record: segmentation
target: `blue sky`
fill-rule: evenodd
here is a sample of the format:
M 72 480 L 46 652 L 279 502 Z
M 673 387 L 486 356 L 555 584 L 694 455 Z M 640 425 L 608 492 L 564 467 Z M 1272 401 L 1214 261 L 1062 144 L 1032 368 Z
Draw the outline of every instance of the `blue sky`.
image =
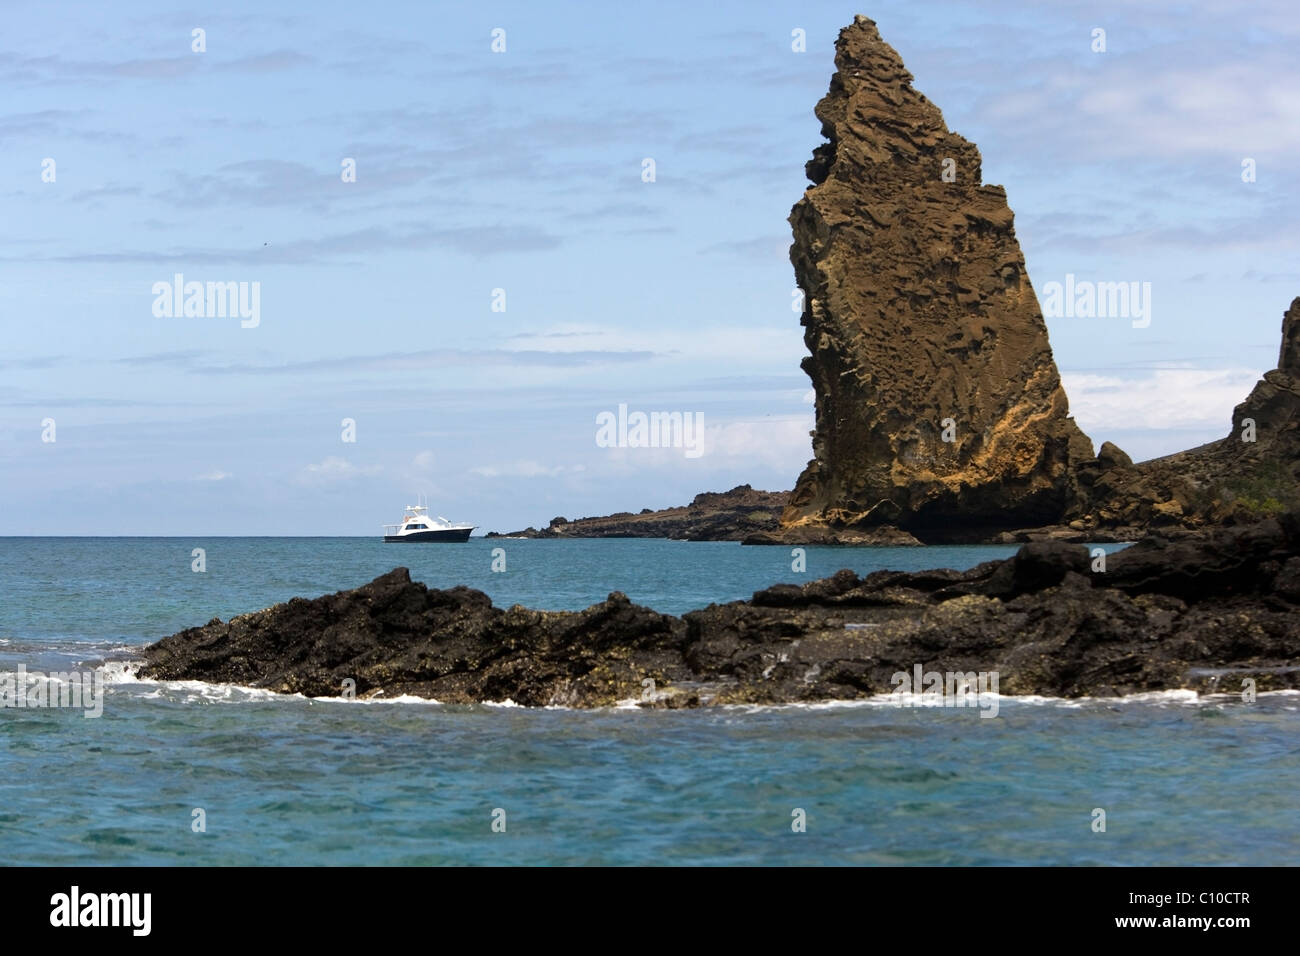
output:
M 985 182 L 1005 184 L 1034 287 L 1065 278 L 1152 283 L 1152 324 L 1137 330 L 1125 319 L 1048 319 L 1074 415 L 1096 444 L 1110 438 L 1139 459 L 1175 451 L 1226 434 L 1232 407 L 1276 361 L 1281 313 L 1300 289 L 1296 155 L 1300 154 L 1300 23 L 1285 3 L 921 3 L 471 4 L 317 3 L 271 12 L 263 5 L 5 3 L 0 58 L 0 534 L 374 534 L 422 491 L 436 512 L 500 531 L 570 517 L 681 504 L 705 489 L 790 487 L 808 458 L 812 409 L 792 291 L 787 214 L 806 186 L 802 167 L 821 138 L 812 108 L 828 87 L 836 32 L 859 12 L 872 17 L 954 129 L 981 146 Z M 155 317 L 151 286 L 178 273 L 190 280 L 260 282 L 260 325 L 243 329 L 238 318 Z M 595 417 L 618 408 L 703 413 L 707 452 L 597 447 Z M 1107 52 L 1091 51 L 1093 28 L 1106 29 Z M 1256 160 L 1257 182 L 1241 182 L 1244 157 Z M 343 159 L 356 159 L 356 182 L 341 181 Z M 791 51 L 793 29 L 806 31 L 807 52 Z M 206 30 L 206 52 L 191 51 L 193 29 Z M 505 53 L 491 51 L 493 29 L 505 29 Z M 356 442 L 343 442 L 343 418 L 356 421 Z M 43 419 L 56 421 L 56 441 L 42 441 Z M 492 311 L 493 289 L 505 289 L 505 312 Z M 655 160 L 655 181 L 643 182 L 643 159 Z M 42 181 L 44 159 L 55 160 L 55 181 Z

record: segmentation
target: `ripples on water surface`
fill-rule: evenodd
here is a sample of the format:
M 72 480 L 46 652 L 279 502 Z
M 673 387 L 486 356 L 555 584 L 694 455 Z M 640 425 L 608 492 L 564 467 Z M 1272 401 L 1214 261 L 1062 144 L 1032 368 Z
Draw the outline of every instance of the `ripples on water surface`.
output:
M 429 864 L 433 863 L 1288 864 L 1300 860 L 1295 794 L 1300 784 L 1300 694 L 1264 695 L 1255 703 L 1174 693 L 1121 702 L 1001 701 L 998 719 L 980 719 L 978 710 L 900 709 L 878 703 L 679 712 L 629 710 L 580 711 L 305 700 L 236 688 L 136 682 L 115 668 L 102 719 L 86 719 L 74 711 L 0 709 L 0 837 L 14 862 Z M 671 613 L 744 596 L 771 583 L 823 576 L 839 569 L 962 567 L 1009 554 L 1014 548 L 807 549 L 808 575 L 791 573 L 789 549 L 656 541 L 475 541 L 459 546 L 405 546 L 355 539 L 0 539 L 0 671 L 67 669 L 117 655 L 176 630 L 285 600 L 355 586 L 401 563 L 432 587 L 464 583 L 484 589 L 499 603 L 577 609 L 619 588 L 634 600 Z M 490 572 L 491 548 L 506 548 L 508 572 Z M 207 573 L 189 570 L 193 547 L 207 549 Z M 206 810 L 208 833 L 191 833 L 191 810 Z M 1095 806 L 1107 811 L 1107 833 L 1090 831 Z M 807 811 L 807 833 L 790 832 L 794 808 Z M 507 832 L 491 832 L 493 808 L 506 810 Z

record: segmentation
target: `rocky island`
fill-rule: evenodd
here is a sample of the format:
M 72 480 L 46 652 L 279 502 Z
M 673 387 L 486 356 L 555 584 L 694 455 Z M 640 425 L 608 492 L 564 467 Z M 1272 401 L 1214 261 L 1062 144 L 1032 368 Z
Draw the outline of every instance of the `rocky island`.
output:
M 1284 313 L 1279 363 L 1233 413 L 1231 434 L 1206 446 L 1136 465 L 1109 441 L 1096 452 L 1070 416 L 1040 307 L 1026 269 L 1003 187 L 983 184 L 978 147 L 948 129 L 938 107 L 912 86 L 912 77 L 870 19 L 860 16 L 840 33 L 829 91 L 815 107 L 827 142 L 816 148 L 806 171 L 813 184 L 793 208 L 791 260 L 806 302 L 801 321 L 809 354 L 802 362 L 817 395 L 813 456 L 797 483 L 774 540 L 799 541 L 814 527 L 838 538 L 893 526 L 926 541 L 1012 541 L 1043 537 L 1130 541 L 1154 530 L 1168 536 L 1257 520 L 1300 503 L 1300 297 Z
M 236 683 L 309 696 L 387 698 L 410 694 L 453 704 L 510 700 L 522 705 L 607 706 L 628 700 L 655 707 L 857 699 L 896 691 L 895 675 L 924 671 L 998 674 L 1001 695 L 1103 696 L 1182 688 L 1239 693 L 1246 678 L 1260 691 L 1300 685 L 1300 512 L 1173 543 L 1154 537 L 1099 560 L 1083 547 L 1054 541 L 1026 544 L 1010 559 L 982 564 L 967 571 L 877 572 L 861 578 L 849 570 L 807 584 L 777 584 L 750 598 L 672 617 L 632 603 L 620 592 L 578 613 L 495 607 L 485 593 L 465 587 L 427 589 L 400 567 L 354 590 L 286 604 L 180 632 L 146 648 L 142 678 Z
M 1029 280 L 1003 187 L 982 184 L 981 154 L 975 145 L 947 128 L 939 108 L 914 88 L 901 59 L 868 19 L 860 17 L 839 36 L 830 90 L 815 108 L 827 142 L 815 150 L 806 172 L 813 184 L 791 211 L 791 258 L 804 299 L 803 323 L 809 354 L 802 363 L 817 395 L 813 458 L 797 482 L 782 523 L 789 531 L 808 526 L 846 530 L 892 525 L 928 536 L 981 538 L 987 531 L 1053 523 L 1066 508 L 1074 463 L 1093 457 L 1091 444 L 1071 419 L 1037 299 Z
M 486 534 L 490 538 L 661 538 L 703 541 L 742 540 L 760 533 L 777 531 L 789 496 L 788 492 L 759 491 L 745 483 L 726 492 L 697 494 L 689 505 L 658 510 L 644 509 L 638 513 L 624 512 L 602 517 L 592 517 L 569 520 L 563 517 L 553 518 L 547 527 L 539 530 L 531 527 L 521 531 Z
M 1209 445 L 1138 464 L 1109 441 L 1096 450 L 1071 417 L 1040 307 L 1016 235 L 1004 187 L 984 183 L 978 146 L 949 129 L 938 107 L 912 86 L 912 76 L 870 19 L 860 16 L 840 33 L 828 92 L 815 107 L 826 142 L 815 148 L 805 171 L 812 184 L 793 207 L 790 257 L 804 303 L 801 321 L 809 354 L 801 361 L 816 394 L 812 455 L 776 521 L 729 523 L 725 535 L 757 544 L 1011 542 L 1048 538 L 1102 541 L 1134 540 L 1153 530 L 1170 537 L 1216 526 L 1248 523 L 1300 504 L 1300 297 L 1284 312 L 1280 360 L 1232 415 L 1232 432 Z M 533 533 L 538 537 L 579 536 L 660 529 L 670 536 L 704 540 L 720 537 L 713 523 L 680 520 L 679 508 L 644 516 L 611 516 Z

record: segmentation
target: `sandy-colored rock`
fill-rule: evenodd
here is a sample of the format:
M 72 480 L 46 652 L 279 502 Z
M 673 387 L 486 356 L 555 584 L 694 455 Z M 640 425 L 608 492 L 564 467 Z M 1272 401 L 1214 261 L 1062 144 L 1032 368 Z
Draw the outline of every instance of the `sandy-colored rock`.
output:
M 789 216 L 795 234 L 790 256 L 806 302 L 802 320 L 810 355 L 802 362 L 816 393 L 815 457 L 801 476 L 782 517 L 783 527 L 865 528 L 886 523 L 930 538 L 963 529 L 1011 528 L 1058 521 L 1071 494 L 1071 463 L 1094 458 L 1091 444 L 1070 417 L 1039 305 L 1028 278 L 1003 187 L 983 184 L 977 146 L 947 128 L 939 109 L 912 86 L 912 77 L 870 20 L 860 16 L 839 37 L 829 93 L 816 106 L 826 140 L 806 167 L 813 184 Z

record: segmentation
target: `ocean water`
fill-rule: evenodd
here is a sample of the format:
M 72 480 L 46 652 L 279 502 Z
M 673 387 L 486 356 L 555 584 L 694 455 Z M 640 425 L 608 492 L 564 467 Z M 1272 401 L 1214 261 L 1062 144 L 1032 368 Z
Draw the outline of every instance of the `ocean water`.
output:
M 639 602 L 671 613 L 748 595 L 759 587 L 852 569 L 963 567 L 1012 553 L 1015 548 L 807 549 L 807 573 L 792 573 L 790 549 L 660 541 L 472 541 L 463 545 L 391 545 L 355 538 L 0 538 L 0 679 L 19 668 L 49 673 L 108 664 L 103 716 L 89 719 L 76 709 L 0 708 L 0 833 L 10 862 L 68 864 L 1084 864 L 1289 864 L 1300 862 L 1300 693 L 1266 694 L 1254 702 L 1176 692 L 1119 701 L 1001 700 L 997 719 L 979 718 L 979 709 L 898 708 L 885 701 L 668 712 L 623 708 L 597 711 L 303 699 L 230 686 L 141 682 L 132 675 L 132 650 L 179 629 L 286 600 L 355 586 L 402 563 L 431 587 L 463 583 L 486 590 L 497 603 L 561 609 L 582 608 L 618 588 Z M 506 572 L 491 572 L 493 548 L 505 548 Z M 194 548 L 205 550 L 206 572 L 192 571 Z M 1094 831 L 1097 809 L 1105 811 L 1106 832 Z M 207 830 L 194 832 L 197 810 Z

